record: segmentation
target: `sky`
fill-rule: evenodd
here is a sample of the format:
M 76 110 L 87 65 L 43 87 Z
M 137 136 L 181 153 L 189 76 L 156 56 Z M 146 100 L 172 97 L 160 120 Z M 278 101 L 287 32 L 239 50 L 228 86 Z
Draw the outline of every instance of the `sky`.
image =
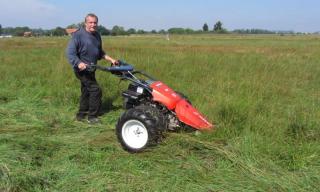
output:
M 62 27 L 82 22 L 87 13 L 95 13 L 99 18 L 99 24 L 111 29 L 115 25 L 121 26 L 126 29 L 133 28 L 147 30 L 155 30 L 168 29 L 174 27 L 190 28 L 196 30 L 201 29 L 206 22 L 211 30 L 217 21 L 221 21 L 227 30 L 242 29 L 260 29 L 302 32 L 316 32 L 320 31 L 320 0 L 112 0 L 36 0 L 0 0 L 0 24 L 4 27 L 11 27 L 26 26 L 33 28 L 52 29 L 59 26 Z

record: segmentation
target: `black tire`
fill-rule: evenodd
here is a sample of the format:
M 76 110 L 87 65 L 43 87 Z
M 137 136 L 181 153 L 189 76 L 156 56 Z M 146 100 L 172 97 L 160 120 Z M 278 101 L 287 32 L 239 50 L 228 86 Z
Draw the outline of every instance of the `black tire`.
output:
M 158 140 L 160 136 L 161 138 L 162 132 L 163 132 L 167 130 L 167 122 L 165 117 L 160 111 L 160 110 L 147 104 L 143 104 L 135 107 L 136 109 L 140 109 L 146 113 L 150 114 L 155 120 L 157 125 L 156 126 L 159 133 L 158 134 Z
M 121 115 L 116 126 L 116 134 L 119 141 L 123 149 L 131 153 L 141 152 L 149 146 L 156 145 L 162 136 L 162 129 L 163 117 L 161 117 L 160 113 L 157 109 L 150 106 L 142 105 L 128 110 Z

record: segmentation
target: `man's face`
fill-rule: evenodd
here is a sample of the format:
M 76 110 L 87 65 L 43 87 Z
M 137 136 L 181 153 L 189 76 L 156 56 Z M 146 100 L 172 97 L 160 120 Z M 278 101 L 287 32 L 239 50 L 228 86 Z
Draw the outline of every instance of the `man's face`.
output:
M 91 33 L 96 31 L 98 22 L 96 18 L 94 17 L 88 16 L 86 19 L 85 25 L 86 31 L 90 32 Z

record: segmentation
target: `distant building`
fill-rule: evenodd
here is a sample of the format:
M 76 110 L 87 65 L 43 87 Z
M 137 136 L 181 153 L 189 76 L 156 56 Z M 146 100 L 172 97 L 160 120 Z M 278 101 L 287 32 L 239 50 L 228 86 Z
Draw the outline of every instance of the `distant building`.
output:
M 78 30 L 77 28 L 76 28 L 68 28 L 67 27 L 66 32 L 68 35 L 73 35 L 71 34 Z
M 23 35 L 25 37 L 31 37 L 32 36 L 32 32 L 30 31 L 26 32 L 24 32 Z

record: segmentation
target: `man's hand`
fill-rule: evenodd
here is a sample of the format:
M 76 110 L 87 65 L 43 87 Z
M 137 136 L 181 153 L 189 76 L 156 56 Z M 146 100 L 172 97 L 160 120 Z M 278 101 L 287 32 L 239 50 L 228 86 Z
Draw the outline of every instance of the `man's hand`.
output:
M 119 61 L 117 60 L 112 60 L 111 62 L 113 67 L 114 66 L 119 65 Z
M 81 71 L 85 70 L 87 67 L 88 66 L 84 63 L 82 62 L 78 64 L 78 69 Z
M 110 62 L 111 62 L 112 66 L 118 65 L 119 64 L 118 60 L 116 60 L 111 57 L 107 55 L 104 55 L 104 59 L 105 59 Z

